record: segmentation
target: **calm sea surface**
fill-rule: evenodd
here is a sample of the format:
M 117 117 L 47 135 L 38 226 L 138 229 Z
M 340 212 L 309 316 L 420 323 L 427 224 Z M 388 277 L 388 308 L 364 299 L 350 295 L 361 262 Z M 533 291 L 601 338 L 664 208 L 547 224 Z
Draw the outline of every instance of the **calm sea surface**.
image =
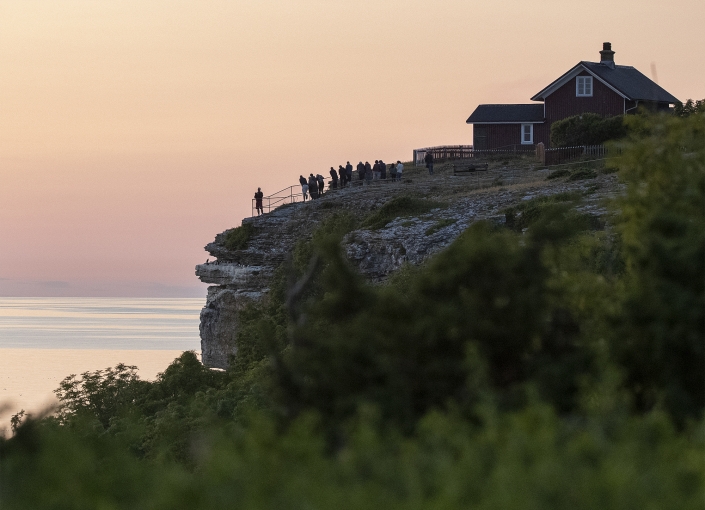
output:
M 40 412 L 56 402 L 53 392 L 65 376 L 113 367 L 119 363 L 138 366 L 140 378 L 152 380 L 185 350 L 200 351 L 199 327 L 199 313 L 204 303 L 203 299 L 81 298 L 0 298 L 0 434 L 7 434 L 11 415 L 23 409 L 31 413 Z
M 205 299 L 178 298 L 168 299 L 146 298 L 0 298 L 0 348 L 146 350 L 200 350 L 199 328 L 199 314 Z

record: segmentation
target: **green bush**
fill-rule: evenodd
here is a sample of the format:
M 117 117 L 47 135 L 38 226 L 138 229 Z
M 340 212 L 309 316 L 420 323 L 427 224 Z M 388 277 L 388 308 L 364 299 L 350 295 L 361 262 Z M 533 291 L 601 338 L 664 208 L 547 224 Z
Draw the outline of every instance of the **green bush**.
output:
M 242 250 L 246 248 L 249 241 L 254 234 L 256 228 L 250 223 L 244 223 L 239 227 L 225 231 L 224 246 L 229 250 Z
M 604 118 L 598 114 L 586 113 L 581 115 L 574 116 L 554 122 L 551 126 L 550 138 L 552 147 L 566 147 L 586 145 L 599 145 L 611 140 L 620 139 L 626 135 L 626 128 L 622 116 Z

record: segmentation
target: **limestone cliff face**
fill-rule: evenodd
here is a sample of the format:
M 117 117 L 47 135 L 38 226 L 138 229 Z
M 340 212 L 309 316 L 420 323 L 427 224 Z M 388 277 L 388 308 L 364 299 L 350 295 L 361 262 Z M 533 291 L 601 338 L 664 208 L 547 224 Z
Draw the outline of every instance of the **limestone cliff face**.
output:
M 213 286 L 208 289 L 206 306 L 201 311 L 199 328 L 201 337 L 202 361 L 207 366 L 219 368 L 226 368 L 228 363 L 228 356 L 237 354 L 236 342 L 238 330 L 238 313 L 247 301 L 235 291 L 223 286 Z
M 346 210 L 363 217 L 381 206 L 397 194 L 412 192 L 447 202 L 449 206 L 415 217 L 396 218 L 380 230 L 359 229 L 350 233 L 343 240 L 343 247 L 348 259 L 362 274 L 375 281 L 382 280 L 405 263 L 419 264 L 451 243 L 473 222 L 482 219 L 504 222 L 503 210 L 523 200 L 568 191 L 577 191 L 588 196 L 584 206 L 593 214 L 602 214 L 600 199 L 617 189 L 615 176 L 601 176 L 594 180 L 563 183 L 545 182 L 546 171 L 526 171 L 524 179 L 507 188 L 497 186 L 484 189 L 473 189 L 474 182 L 464 177 L 436 175 L 433 180 L 415 178 L 413 183 L 382 183 L 376 186 L 357 187 L 328 193 L 318 200 L 284 206 L 266 215 L 242 220 L 254 227 L 254 233 L 244 250 L 229 250 L 225 245 L 226 232 L 219 234 L 205 248 L 217 261 L 196 266 L 196 275 L 205 283 L 210 283 L 206 304 L 201 313 L 200 331 L 203 363 L 211 367 L 226 368 L 230 356 L 237 355 L 238 312 L 250 301 L 262 299 L 268 291 L 271 279 L 276 269 L 292 251 L 298 240 L 309 238 L 320 221 L 332 212 Z M 502 175 L 502 168 L 488 173 L 488 179 L 499 180 L 492 173 Z

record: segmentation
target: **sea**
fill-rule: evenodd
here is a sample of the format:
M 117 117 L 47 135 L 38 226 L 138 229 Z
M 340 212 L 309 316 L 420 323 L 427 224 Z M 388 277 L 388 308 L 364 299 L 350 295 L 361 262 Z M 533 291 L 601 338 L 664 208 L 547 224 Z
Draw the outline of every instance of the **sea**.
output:
M 206 300 L 190 298 L 26 298 L 0 297 L 0 433 L 9 433 L 9 421 L 11 416 L 21 410 L 34 415 L 50 412 L 56 401 L 53 392 L 66 376 L 104 369 L 121 363 L 137 366 L 139 377 L 151 381 L 184 351 L 191 350 L 200 355 L 199 314 Z

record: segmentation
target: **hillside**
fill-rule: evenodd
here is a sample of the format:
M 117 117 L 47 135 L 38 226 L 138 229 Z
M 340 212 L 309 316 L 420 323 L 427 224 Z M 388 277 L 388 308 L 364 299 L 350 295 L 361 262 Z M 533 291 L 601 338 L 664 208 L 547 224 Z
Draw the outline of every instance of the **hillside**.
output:
M 598 218 L 605 215 L 604 199 L 615 195 L 620 190 L 616 175 L 605 172 L 603 162 L 561 166 L 567 175 L 554 179 L 555 169 L 539 169 L 532 157 L 507 158 L 489 161 L 489 171 L 454 177 L 451 163 L 436 165 L 434 176 L 430 176 L 425 168 L 406 165 L 403 182 L 377 181 L 368 186 L 355 185 L 344 189 L 330 190 L 317 200 L 288 204 L 262 216 L 243 219 L 243 227 L 223 232 L 204 248 L 216 259 L 196 267 L 196 275 L 205 283 L 211 284 L 200 325 L 203 362 L 208 366 L 226 369 L 229 356 L 237 353 L 238 314 L 248 303 L 262 299 L 268 293 L 272 277 L 299 243 L 308 240 L 319 225 L 334 214 L 347 214 L 353 218 L 353 223 L 342 244 L 349 263 L 369 280 L 382 281 L 406 264 L 419 265 L 451 243 L 471 224 L 484 219 L 503 225 L 511 208 L 522 208 L 550 197 L 561 197 L 582 213 Z M 233 236 L 240 237 L 242 246 L 233 247 Z
M 218 262 L 197 266 L 201 279 L 213 283 L 201 318 L 205 363 L 228 368 L 215 371 L 202 364 L 193 351 L 186 351 L 152 382 L 139 379 L 136 368 L 124 365 L 65 378 L 57 390 L 59 408 L 49 417 L 13 416 L 13 438 L 0 440 L 0 505 L 4 509 L 106 508 L 203 509 L 221 508 L 392 509 L 517 509 L 636 510 L 647 508 L 701 509 L 705 494 L 703 415 L 705 404 L 705 116 L 678 119 L 663 115 L 626 118 L 631 131 L 606 169 L 554 172 L 532 169 L 532 161 L 497 161 L 483 178 L 451 178 L 446 167 L 430 178 L 420 168 L 407 171 L 409 182 L 333 192 L 315 202 L 286 206 L 221 234 L 207 248 Z

